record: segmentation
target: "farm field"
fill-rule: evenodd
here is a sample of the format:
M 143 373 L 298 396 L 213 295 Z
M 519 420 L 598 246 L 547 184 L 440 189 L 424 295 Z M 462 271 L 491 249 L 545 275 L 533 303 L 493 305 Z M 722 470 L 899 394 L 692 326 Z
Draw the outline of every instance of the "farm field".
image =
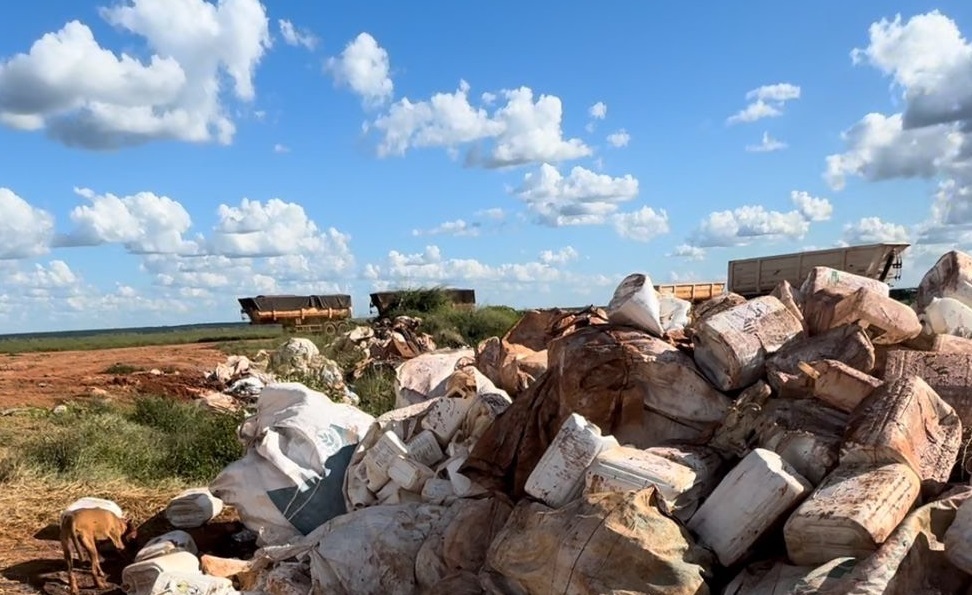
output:
M 166 523 L 161 513 L 170 498 L 185 488 L 205 486 L 225 465 L 243 455 L 235 433 L 242 414 L 215 413 L 191 401 L 197 394 L 217 388 L 205 376 L 230 355 L 254 356 L 259 350 L 276 348 L 290 336 L 279 327 L 236 324 L 60 333 L 25 336 L 0 336 L 0 514 L 5 521 L 0 527 L 0 593 L 66 595 L 69 589 L 56 525 L 60 511 L 77 498 L 91 496 L 113 499 L 140 525 L 139 544 L 165 530 Z M 424 317 L 423 330 L 435 336 L 438 344 L 471 343 L 506 331 L 520 315 L 511 309 L 485 307 L 473 312 L 444 312 Z M 200 548 L 227 557 L 248 556 L 252 545 L 229 538 L 243 528 L 231 508 L 201 530 L 190 531 Z M 352 387 L 362 400 L 361 408 L 377 413 L 392 406 L 391 368 L 383 367 L 359 377 Z M 115 590 L 96 591 L 89 575 L 81 574 L 81 594 L 123 593 L 117 587 L 126 559 L 107 549 L 103 565 Z M 301 335 L 311 339 L 326 353 L 335 336 Z
M 226 327 L 55 334 L 29 337 L 0 338 L 0 513 L 6 521 L 0 528 L 0 593 L 68 593 L 56 524 L 58 513 L 65 505 L 84 495 L 115 499 L 149 534 L 159 522 L 158 513 L 172 495 L 194 483 L 192 473 L 177 469 L 160 470 L 156 477 L 131 478 L 155 456 L 171 457 L 175 449 L 157 445 L 166 432 L 148 410 L 131 409 L 140 399 L 160 405 L 157 415 L 192 416 L 203 426 L 217 417 L 187 403 L 191 397 L 208 384 L 204 376 L 234 349 L 256 349 L 276 344 L 282 335 L 280 329 Z M 203 542 L 233 544 L 225 536 L 242 528 L 230 511 L 204 532 L 193 536 Z M 109 553 L 105 568 L 116 585 L 123 563 Z M 227 420 L 216 440 L 231 449 L 234 420 Z M 54 408 L 64 405 L 68 412 L 54 413 Z M 121 462 L 127 457 L 132 463 L 127 470 Z M 213 469 L 200 468 L 200 475 Z

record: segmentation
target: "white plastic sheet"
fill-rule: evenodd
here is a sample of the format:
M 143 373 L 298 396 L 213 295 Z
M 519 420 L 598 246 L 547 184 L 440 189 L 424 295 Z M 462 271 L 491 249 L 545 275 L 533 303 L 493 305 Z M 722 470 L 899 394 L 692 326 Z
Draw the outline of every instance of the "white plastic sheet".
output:
M 214 495 L 238 510 L 243 523 L 258 535 L 258 544 L 279 544 L 309 533 L 330 519 L 346 512 L 343 491 L 344 476 L 355 447 L 374 421 L 373 417 L 349 405 L 334 403 L 323 394 L 298 383 L 281 383 L 268 386 L 257 400 L 257 411 L 240 426 L 239 435 L 247 449 L 244 457 L 226 467 L 209 486 Z

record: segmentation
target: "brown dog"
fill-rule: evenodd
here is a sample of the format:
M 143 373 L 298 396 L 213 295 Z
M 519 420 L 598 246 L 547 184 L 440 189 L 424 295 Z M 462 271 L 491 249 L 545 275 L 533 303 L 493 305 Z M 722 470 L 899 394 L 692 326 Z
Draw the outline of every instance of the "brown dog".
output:
M 80 592 L 74 572 L 73 556 L 71 550 L 72 544 L 80 562 L 83 558 L 82 552 L 86 552 L 91 563 L 91 569 L 97 588 L 106 589 L 105 575 L 100 566 L 100 560 L 97 548 L 97 540 L 110 540 L 118 551 L 125 551 L 124 541 L 132 541 L 136 534 L 132 521 L 120 518 L 111 512 L 100 508 L 86 508 L 63 513 L 60 525 L 60 537 L 69 577 L 70 592 L 75 595 Z

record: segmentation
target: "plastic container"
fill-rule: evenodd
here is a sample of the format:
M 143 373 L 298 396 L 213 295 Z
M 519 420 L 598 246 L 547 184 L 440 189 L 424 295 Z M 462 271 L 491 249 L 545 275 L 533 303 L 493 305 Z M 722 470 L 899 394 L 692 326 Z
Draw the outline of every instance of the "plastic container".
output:
M 972 499 L 968 499 L 960 505 L 952 523 L 945 532 L 944 541 L 945 555 L 951 563 L 965 573 L 972 574 L 972 533 Z
M 166 555 L 145 560 L 127 566 L 122 572 L 122 589 L 129 595 L 149 595 L 153 593 L 153 588 L 159 576 L 165 573 L 201 574 L 200 561 L 194 554 L 184 551 L 178 551 Z
M 216 517 L 222 512 L 224 505 L 221 499 L 214 497 L 208 488 L 203 487 L 185 490 L 170 501 L 165 510 L 165 516 L 172 526 L 178 528 L 196 528 L 204 525 Z
M 942 255 L 936 263 L 924 276 L 919 284 L 916 302 L 916 310 L 921 313 L 931 302 L 935 298 L 953 298 L 972 308 L 972 256 L 962 252 L 953 250 Z
M 665 332 L 669 332 L 681 330 L 688 326 L 690 321 L 691 302 L 681 299 L 669 294 L 659 295 L 659 320 L 662 327 Z
M 746 387 L 754 383 L 763 375 L 767 356 L 774 353 L 787 343 L 803 334 L 803 323 L 794 316 L 780 300 L 771 296 L 762 296 L 712 316 L 700 324 L 695 334 L 695 360 L 702 372 L 717 389 L 728 391 Z
M 660 338 L 664 333 L 660 317 L 660 306 L 659 297 L 649 276 L 641 273 L 634 273 L 625 277 L 617 287 L 610 301 L 605 310 L 611 323 L 620 325 L 633 326 Z
M 783 531 L 789 558 L 794 564 L 801 566 L 818 566 L 838 557 L 865 558 L 874 553 L 906 516 L 920 497 L 921 479 L 906 465 L 898 463 L 878 467 L 854 466 L 841 466 L 834 470 L 788 519 Z
M 890 288 L 885 282 L 828 267 L 819 266 L 813 268 L 804 281 L 800 288 L 800 293 L 806 300 L 819 291 L 824 291 L 842 295 L 846 295 L 862 288 L 868 288 L 886 297 L 890 296 Z
M 391 481 L 400 486 L 405 490 L 417 493 L 421 493 L 424 483 L 429 479 L 435 476 L 435 472 L 426 466 L 412 460 L 405 458 L 397 458 L 388 469 L 388 475 Z
M 868 464 L 907 463 L 923 481 L 947 483 L 961 446 L 962 423 L 955 410 L 939 397 L 921 377 L 909 375 L 888 380 L 859 406 L 850 417 L 840 457 L 841 464 Z
M 409 449 L 393 431 L 386 430 L 374 445 L 365 455 L 362 461 L 366 471 L 368 489 L 377 493 L 389 480 L 388 470 L 396 459 L 406 456 Z
M 473 398 L 439 398 L 428 409 L 421 423 L 422 428 L 433 432 L 440 444 L 445 445 L 450 442 L 462 424 L 473 402 Z
M 874 391 L 883 384 L 881 380 L 851 367 L 839 361 L 827 359 L 814 362 L 810 364 L 803 362 L 799 364 L 800 369 L 811 378 L 812 395 L 830 406 L 842 411 L 850 413 Z
M 164 572 L 159 575 L 150 591 L 150 595 L 229 595 L 237 593 L 234 589 L 232 581 L 226 578 L 218 577 L 195 573 L 177 572 Z
M 411 439 L 407 444 L 407 454 L 409 458 L 425 466 L 432 467 L 443 459 L 445 456 L 436 436 L 431 430 L 424 430 Z
M 925 308 L 920 317 L 924 331 L 930 334 L 951 335 L 966 338 L 972 337 L 972 308 L 956 298 L 932 298 L 930 302 Z
M 799 474 L 776 453 L 758 447 L 740 461 L 728 474 L 702 505 L 688 523 L 688 528 L 715 552 L 721 564 L 728 567 L 742 560 L 756 542 L 761 537 L 782 517 L 794 508 L 813 489 L 811 484 Z
M 525 487 L 526 493 L 554 508 L 559 508 L 580 494 L 583 487 L 586 470 L 603 448 L 613 442 L 615 447 L 618 443 L 612 439 L 607 441 L 603 438 L 599 427 L 574 412 L 565 419 L 555 437 L 528 478 Z
M 830 329 L 858 321 L 866 322 L 868 334 L 875 345 L 895 345 L 917 337 L 922 333 L 922 325 L 915 310 L 909 306 L 885 295 L 867 288 L 861 288 L 848 295 L 833 305 L 833 311 L 830 317 Z
M 696 473 L 690 468 L 647 451 L 629 447 L 618 447 L 600 452 L 587 470 L 585 476 L 585 492 L 589 494 L 608 491 L 621 492 L 641 490 L 649 486 L 655 486 L 668 511 L 675 514 L 687 505 L 682 497 L 695 485 Z
M 196 544 L 190 534 L 180 530 L 174 530 L 149 540 L 139 551 L 134 558 L 135 563 L 163 556 L 177 552 L 187 552 L 194 555 L 198 555 L 198 549 Z

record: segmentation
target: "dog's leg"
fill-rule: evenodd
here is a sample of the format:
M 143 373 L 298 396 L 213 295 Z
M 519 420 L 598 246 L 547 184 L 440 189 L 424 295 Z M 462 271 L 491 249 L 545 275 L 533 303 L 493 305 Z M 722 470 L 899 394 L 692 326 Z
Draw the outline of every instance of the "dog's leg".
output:
M 79 595 L 79 588 L 74 570 L 73 555 L 71 547 L 75 541 L 73 538 L 73 522 L 67 517 L 62 522 L 60 536 L 63 553 L 66 563 L 70 593 L 73 595 Z
M 83 546 L 86 550 L 91 561 L 92 574 L 95 580 L 96 587 L 100 589 L 108 588 L 104 579 L 105 575 L 100 565 L 100 560 L 95 539 L 91 535 L 85 534 L 80 536 Z

